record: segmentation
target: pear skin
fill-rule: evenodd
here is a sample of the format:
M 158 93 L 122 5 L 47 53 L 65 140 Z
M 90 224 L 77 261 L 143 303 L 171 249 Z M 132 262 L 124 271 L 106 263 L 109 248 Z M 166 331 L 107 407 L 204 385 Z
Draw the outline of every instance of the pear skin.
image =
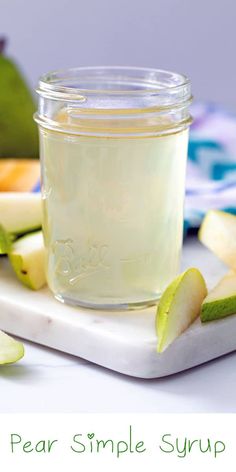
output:
M 13 60 L 5 56 L 5 42 L 2 38 L 0 42 L 0 157 L 28 157 L 37 158 L 39 153 L 38 148 L 38 134 L 37 127 L 33 119 L 33 115 L 36 109 L 36 106 L 30 90 L 18 67 Z
M 174 279 L 164 292 L 157 307 L 156 322 L 156 328 L 158 340 L 157 351 L 159 353 L 163 352 L 182 332 L 186 330 L 191 323 L 199 316 L 202 303 L 207 294 L 207 290 L 204 278 L 198 269 L 194 268 L 190 268 Z
M 11 251 L 12 243 L 14 239 L 14 236 L 7 232 L 3 226 L 1 224 L 0 227 L 0 255 L 4 255 L 9 253 Z
M 30 233 L 16 240 L 12 245 L 12 249 L 8 256 L 13 269 L 17 277 L 24 285 L 33 290 L 37 290 L 43 287 L 46 283 L 45 256 L 45 250 L 42 232 L 38 231 L 39 232 Z
M 233 271 L 231 271 L 219 281 L 217 285 L 212 289 L 204 300 L 201 309 L 201 315 L 200 313 L 201 321 L 204 322 L 211 321 L 223 318 L 230 315 L 236 314 L 236 273 Z
M 21 359 L 24 355 L 24 347 L 22 343 L 18 341 L 17 341 L 10 336 L 6 334 L 2 331 L 0 331 L 0 365 L 9 364 L 9 363 L 13 363 Z

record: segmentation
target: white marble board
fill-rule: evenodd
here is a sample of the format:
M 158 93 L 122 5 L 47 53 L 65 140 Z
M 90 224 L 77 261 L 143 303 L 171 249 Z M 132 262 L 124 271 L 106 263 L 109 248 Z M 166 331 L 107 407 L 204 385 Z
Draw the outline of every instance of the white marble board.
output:
M 146 378 L 156 378 L 179 372 L 223 355 L 236 349 L 236 315 L 214 322 L 203 325 L 198 320 L 184 333 L 162 354 L 157 354 L 156 349 L 157 340 L 155 330 L 155 307 L 145 310 L 126 312 L 101 312 L 66 306 L 55 300 L 47 288 L 34 292 L 22 286 L 16 279 L 6 260 L 1 258 L 0 269 L 0 329 L 23 338 L 85 359 L 118 372 L 135 377 Z M 200 248 L 191 255 L 191 244 L 190 243 L 184 253 L 184 266 L 193 265 L 189 263 L 190 255 L 193 263 L 198 260 Z M 206 257 L 201 257 L 203 266 L 202 270 L 207 267 L 209 256 L 206 252 Z M 217 277 L 221 276 L 222 266 L 216 263 Z M 215 272 L 211 279 L 216 278 Z

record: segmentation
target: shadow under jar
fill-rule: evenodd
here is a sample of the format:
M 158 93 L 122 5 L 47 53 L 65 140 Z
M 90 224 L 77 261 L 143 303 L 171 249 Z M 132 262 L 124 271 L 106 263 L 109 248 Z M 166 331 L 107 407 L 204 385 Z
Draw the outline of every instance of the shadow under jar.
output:
M 39 126 L 42 175 L 42 194 L 44 213 L 43 230 L 47 254 L 47 276 L 49 286 L 57 299 L 67 303 L 101 309 L 126 309 L 146 306 L 154 304 L 170 281 L 177 274 L 182 244 L 183 210 L 188 133 L 190 122 L 189 105 L 191 101 L 190 82 L 185 76 L 161 70 L 119 67 L 87 67 L 49 73 L 41 78 L 39 84 L 39 107 L 35 117 Z

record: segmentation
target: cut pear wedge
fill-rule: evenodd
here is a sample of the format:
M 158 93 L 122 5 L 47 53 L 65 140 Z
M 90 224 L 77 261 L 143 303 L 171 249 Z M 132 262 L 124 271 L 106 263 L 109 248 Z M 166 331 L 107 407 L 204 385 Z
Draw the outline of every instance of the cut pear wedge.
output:
M 204 322 L 220 319 L 225 317 L 229 315 L 236 314 L 236 273 L 233 271 L 231 271 L 219 281 L 219 283 L 212 289 L 204 300 L 202 305 L 201 312 L 201 321 Z
M 202 243 L 207 247 L 216 255 L 227 265 L 232 268 L 236 269 L 236 216 L 226 212 L 215 210 L 210 210 L 206 215 L 202 223 L 201 227 L 199 231 L 199 238 Z
M 16 234 L 21 234 L 41 228 L 42 222 L 42 211 L 41 196 L 39 193 L 21 192 L 0 192 L 0 223 L 8 232 Z
M 167 288 L 164 292 L 157 307 L 156 322 L 156 328 L 158 340 L 157 352 L 161 353 L 199 316 L 202 303 L 207 294 L 207 290 L 204 278 L 198 269 L 194 268 L 190 268 L 176 278 Z
M 24 355 L 24 347 L 22 343 L 17 341 L 10 336 L 6 334 L 2 331 L 0 331 L 0 365 L 6 364 L 13 363 L 21 359 Z
M 0 225 L 0 255 L 4 255 L 9 253 L 11 250 L 13 239 L 14 241 L 14 236 L 9 233 L 4 229 L 2 225 Z
M 19 280 L 25 285 L 34 290 L 37 290 L 44 286 L 46 282 L 45 261 L 45 249 L 43 239 L 42 231 L 37 231 L 39 232 L 30 233 L 16 240 L 12 245 L 9 257 L 11 264 Z

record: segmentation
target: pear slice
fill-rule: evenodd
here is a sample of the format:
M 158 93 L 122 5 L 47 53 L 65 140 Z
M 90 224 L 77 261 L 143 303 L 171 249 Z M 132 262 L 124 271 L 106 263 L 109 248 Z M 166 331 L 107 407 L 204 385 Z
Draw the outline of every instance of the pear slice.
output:
M 42 226 L 42 206 L 40 193 L 20 192 L 0 192 L 0 223 L 8 232 L 16 234 L 21 234 L 38 229 Z
M 32 289 L 37 290 L 44 286 L 46 282 L 45 261 L 45 250 L 42 232 L 38 231 L 39 232 L 30 233 L 18 239 L 12 244 L 12 248 L 9 254 L 9 258 L 12 266 L 17 276 L 22 283 Z
M 215 210 L 210 210 L 206 215 L 202 223 L 199 233 L 199 238 L 202 243 L 207 247 L 216 255 L 227 265 L 232 268 L 236 269 L 236 216 L 226 212 Z
M 13 239 L 14 241 L 14 236 L 9 233 L 4 229 L 2 225 L 0 225 L 0 255 L 3 255 L 8 254 L 11 250 L 12 244 Z
M 24 347 L 22 343 L 17 341 L 10 336 L 6 334 L 2 331 L 0 331 L 0 365 L 6 364 L 13 363 L 21 359 L 24 355 Z
M 156 327 L 158 339 L 157 352 L 161 353 L 197 318 L 200 313 L 202 303 L 207 294 L 207 290 L 204 278 L 198 269 L 194 268 L 190 268 L 177 277 L 167 288 L 164 292 L 157 308 L 156 323 Z
M 216 286 L 212 289 L 204 300 L 202 305 L 200 317 L 202 322 L 210 321 L 218 319 L 225 317 L 229 315 L 236 314 L 236 274 L 234 271 L 230 271 L 227 275 L 222 278 Z

